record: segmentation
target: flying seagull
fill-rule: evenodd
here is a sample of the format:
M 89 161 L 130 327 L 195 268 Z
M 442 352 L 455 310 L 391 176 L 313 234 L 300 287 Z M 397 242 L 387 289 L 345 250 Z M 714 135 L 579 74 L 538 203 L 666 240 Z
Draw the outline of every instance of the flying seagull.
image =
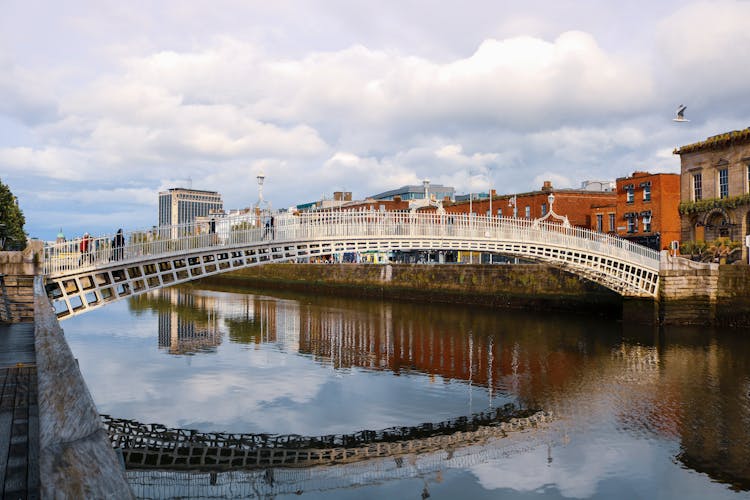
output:
M 690 121 L 684 118 L 684 113 L 686 109 L 686 106 L 681 104 L 677 109 L 676 113 L 676 117 L 672 120 L 678 122 L 687 122 Z

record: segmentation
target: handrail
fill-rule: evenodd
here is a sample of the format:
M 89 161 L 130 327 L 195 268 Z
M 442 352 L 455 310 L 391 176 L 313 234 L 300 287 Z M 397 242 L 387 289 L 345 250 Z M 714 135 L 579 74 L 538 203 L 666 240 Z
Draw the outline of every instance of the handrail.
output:
M 256 226 L 239 225 L 232 229 L 227 223 L 212 233 L 193 223 L 126 232 L 122 233 L 123 245 L 118 245 L 114 234 L 91 237 L 85 245 L 81 238 L 61 243 L 45 242 L 44 272 L 49 275 L 67 275 L 116 264 L 136 263 L 144 260 L 221 247 L 231 250 L 271 241 L 288 244 L 299 242 L 328 241 L 340 239 L 372 239 L 385 238 L 392 239 L 421 238 L 433 240 L 506 241 L 543 244 L 590 253 L 597 253 L 630 262 L 658 272 L 660 259 L 659 252 L 633 243 L 618 237 L 578 227 L 565 227 L 556 223 L 509 217 L 480 216 L 473 214 L 420 214 L 397 212 L 356 211 L 306 213 L 276 217 L 273 225 Z

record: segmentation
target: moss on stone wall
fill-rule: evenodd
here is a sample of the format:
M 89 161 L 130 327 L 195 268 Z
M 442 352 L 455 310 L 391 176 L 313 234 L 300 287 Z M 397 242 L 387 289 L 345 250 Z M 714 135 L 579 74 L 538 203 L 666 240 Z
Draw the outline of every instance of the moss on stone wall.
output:
M 385 266 L 366 264 L 270 264 L 245 269 L 208 278 L 207 281 L 259 288 L 287 289 L 329 294 L 341 294 L 402 300 L 471 304 L 497 307 L 566 310 L 618 317 L 621 311 L 621 299 L 619 295 L 594 283 L 549 266 L 539 265 L 422 265 L 392 264 L 391 280 L 385 281 Z

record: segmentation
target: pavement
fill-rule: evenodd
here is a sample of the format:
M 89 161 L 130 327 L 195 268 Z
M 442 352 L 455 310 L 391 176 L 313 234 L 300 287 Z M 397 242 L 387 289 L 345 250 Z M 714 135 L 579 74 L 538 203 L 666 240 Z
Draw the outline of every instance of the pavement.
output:
M 40 497 L 39 480 L 39 420 L 36 357 L 34 345 L 34 323 L 18 323 L 16 324 L 0 324 L 0 486 L 3 499 L 36 499 Z

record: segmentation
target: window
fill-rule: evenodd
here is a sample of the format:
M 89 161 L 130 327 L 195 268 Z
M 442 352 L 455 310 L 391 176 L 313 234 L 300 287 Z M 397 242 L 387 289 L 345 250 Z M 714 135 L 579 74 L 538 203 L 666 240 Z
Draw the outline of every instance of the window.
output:
M 651 230 L 651 215 L 647 215 L 642 218 L 643 227 L 643 231 L 646 232 L 650 232 Z
M 601 232 L 603 231 L 603 214 L 597 214 L 596 217 L 596 231 Z
M 633 203 L 634 201 L 634 191 L 631 189 L 627 189 L 626 192 L 626 203 Z
M 747 191 L 750 192 L 750 164 L 746 167 L 747 173 Z
M 497 215 L 498 217 L 502 217 L 503 215 L 502 208 L 498 208 L 497 211 Z
M 702 199 L 702 173 L 698 173 L 693 175 L 693 197 L 694 201 L 698 201 Z
M 530 206 L 526 206 L 525 209 L 525 216 L 526 218 L 530 218 L 531 217 L 531 213 Z
M 615 214 L 613 213 L 609 213 L 609 230 L 610 232 L 614 232 L 615 230 Z
M 651 199 L 651 186 L 649 185 L 645 185 L 643 191 L 643 201 L 650 201 Z
M 637 232 L 637 217 L 632 217 L 628 219 L 628 233 L 633 233 Z
M 547 211 L 547 205 L 546 203 L 542 203 L 541 208 L 541 214 L 542 216 L 546 215 Z
M 724 168 L 719 170 L 718 175 L 719 173 L 719 190 L 720 198 L 724 198 L 728 197 L 728 189 L 729 185 L 728 174 L 728 168 Z

